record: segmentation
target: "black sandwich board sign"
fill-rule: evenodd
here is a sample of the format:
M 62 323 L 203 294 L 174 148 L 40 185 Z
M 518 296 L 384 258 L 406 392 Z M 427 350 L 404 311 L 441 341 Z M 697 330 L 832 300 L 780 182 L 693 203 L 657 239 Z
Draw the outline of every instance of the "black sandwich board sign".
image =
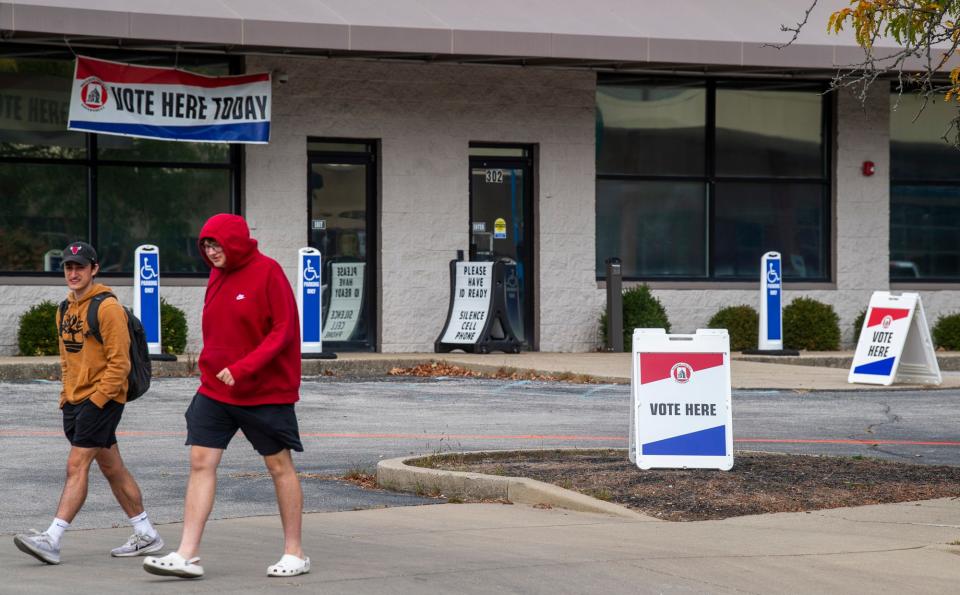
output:
M 521 345 L 509 322 L 505 296 L 504 280 L 506 263 L 502 262 L 452 260 L 450 264 L 451 284 L 451 296 L 446 323 L 435 345 L 435 352 L 444 353 L 457 349 L 473 353 L 487 353 L 493 351 L 519 353 Z

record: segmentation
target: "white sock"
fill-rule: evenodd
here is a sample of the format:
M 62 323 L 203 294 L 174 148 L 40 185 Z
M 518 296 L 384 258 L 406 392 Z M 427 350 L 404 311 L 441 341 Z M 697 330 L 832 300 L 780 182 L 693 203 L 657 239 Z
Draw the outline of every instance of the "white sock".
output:
M 66 530 L 70 525 L 70 523 L 60 518 L 55 518 L 45 533 L 49 535 L 54 543 L 54 545 L 59 545 L 60 542 Z
M 152 538 L 156 536 L 157 532 L 148 518 L 146 511 L 134 517 L 129 518 L 129 520 L 133 526 L 136 533 Z

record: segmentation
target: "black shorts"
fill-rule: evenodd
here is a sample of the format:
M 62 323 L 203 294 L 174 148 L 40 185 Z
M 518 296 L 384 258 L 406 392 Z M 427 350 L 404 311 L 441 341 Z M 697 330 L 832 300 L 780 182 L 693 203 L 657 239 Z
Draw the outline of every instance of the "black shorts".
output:
M 101 410 L 93 402 L 87 400 L 75 405 L 70 403 L 65 403 L 62 409 L 64 433 L 72 446 L 87 448 L 108 448 L 117 443 L 116 432 L 125 405 L 112 400 L 107 402 Z
M 276 454 L 284 449 L 303 451 L 293 404 L 238 406 L 219 402 L 197 392 L 185 414 L 187 425 L 187 438 L 185 444 L 225 450 L 239 428 L 260 455 L 265 456 Z

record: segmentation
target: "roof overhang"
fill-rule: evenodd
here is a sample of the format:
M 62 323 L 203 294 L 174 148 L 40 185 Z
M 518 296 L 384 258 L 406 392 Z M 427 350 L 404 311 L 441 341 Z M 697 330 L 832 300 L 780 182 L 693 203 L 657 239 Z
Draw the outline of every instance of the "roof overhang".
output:
M 0 34 L 5 41 L 65 47 L 115 47 L 225 53 L 278 53 L 294 55 L 574 67 L 617 70 L 661 70 L 683 72 L 829 73 L 863 60 L 863 53 L 849 34 L 829 35 L 825 26 L 830 12 L 848 5 L 844 0 L 819 0 L 797 40 L 787 47 L 776 47 L 789 41 L 793 35 L 780 29 L 802 21 L 813 0 L 682 0 L 674 3 L 663 0 L 488 0 L 480 4 L 463 0 L 282 0 L 273 3 L 256 0 L 177 0 L 159 3 L 154 0 L 0 0 Z

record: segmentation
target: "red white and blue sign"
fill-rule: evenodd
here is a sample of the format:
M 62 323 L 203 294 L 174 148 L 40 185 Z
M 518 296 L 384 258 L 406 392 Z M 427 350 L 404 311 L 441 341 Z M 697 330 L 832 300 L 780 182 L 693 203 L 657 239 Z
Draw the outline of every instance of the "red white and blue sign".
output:
M 913 293 L 893 294 L 889 292 L 874 292 L 868 307 L 847 382 L 889 385 L 898 382 L 929 384 L 941 384 L 940 372 L 919 294 Z
M 714 468 L 728 470 L 733 466 L 731 397 L 730 387 L 729 340 L 726 330 L 699 330 L 694 335 L 669 335 L 662 329 L 636 329 L 633 337 L 634 353 L 633 399 L 634 431 L 631 438 L 631 456 L 642 470 L 658 467 L 687 468 Z
M 84 57 L 77 57 L 70 104 L 68 129 L 104 134 L 177 141 L 263 144 L 269 142 L 271 111 L 271 81 L 269 73 L 228 76 L 207 76 L 172 68 L 133 65 Z

